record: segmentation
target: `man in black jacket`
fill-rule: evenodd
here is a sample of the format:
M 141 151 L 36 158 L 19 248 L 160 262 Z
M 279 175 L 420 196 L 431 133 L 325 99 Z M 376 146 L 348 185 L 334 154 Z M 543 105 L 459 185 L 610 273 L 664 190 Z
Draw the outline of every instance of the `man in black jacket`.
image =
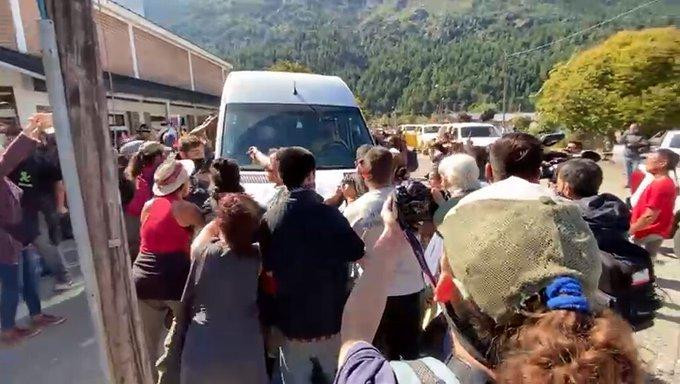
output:
M 598 194 L 603 178 L 602 170 L 594 161 L 580 158 L 570 160 L 562 164 L 558 169 L 557 186 L 557 192 L 562 196 L 575 202 L 581 209 L 583 217 L 594 234 L 600 250 L 613 254 L 618 259 L 631 263 L 651 267 L 649 255 L 644 249 L 634 244 L 628 240 L 631 213 L 625 203 L 617 197 L 608 193 Z
M 289 196 L 274 204 L 264 216 L 260 241 L 263 258 L 263 269 L 273 275 L 276 288 L 275 297 L 276 323 L 286 339 L 281 349 L 280 368 L 285 384 L 309 383 L 312 375 L 323 375 L 329 383 L 334 377 L 340 345 L 339 334 L 343 309 L 349 290 L 349 263 L 359 260 L 364 254 L 364 243 L 337 209 L 324 204 L 323 198 L 314 191 L 315 171 L 315 160 L 312 153 L 302 147 L 291 147 L 280 150 L 277 154 L 280 175 L 289 192 Z

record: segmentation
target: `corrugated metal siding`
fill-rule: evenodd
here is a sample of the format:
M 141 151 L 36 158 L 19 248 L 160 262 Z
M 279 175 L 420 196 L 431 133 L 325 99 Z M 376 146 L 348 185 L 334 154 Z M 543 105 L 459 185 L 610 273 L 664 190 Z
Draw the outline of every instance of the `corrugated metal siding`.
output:
M 187 51 L 183 49 L 166 42 L 147 33 L 135 28 L 134 32 L 140 78 L 187 89 L 191 89 L 188 56 Z
M 130 76 L 134 76 L 134 72 L 132 54 L 130 49 L 128 24 L 109 16 L 95 11 L 95 19 L 98 29 L 98 33 L 99 47 L 101 55 L 101 60 L 104 70 L 119 74 Z
M 221 95 L 223 85 L 222 72 L 222 68 L 219 66 L 199 57 L 192 55 L 192 67 L 194 75 L 195 90 L 206 93 L 216 95 Z
M 17 48 L 15 33 L 9 0 L 0 0 L 0 46 L 16 50 Z

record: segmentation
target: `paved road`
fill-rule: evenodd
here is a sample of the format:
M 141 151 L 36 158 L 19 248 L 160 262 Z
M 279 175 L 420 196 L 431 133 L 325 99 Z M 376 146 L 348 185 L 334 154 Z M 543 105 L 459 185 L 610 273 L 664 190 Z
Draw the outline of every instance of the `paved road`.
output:
M 68 316 L 68 320 L 65 324 L 46 330 L 40 335 L 17 347 L 0 349 L 0 383 L 7 384 L 41 383 L 60 384 L 98 383 L 102 382 L 99 358 L 99 350 L 93 337 L 94 333 L 81 282 L 78 288 L 61 295 L 50 296 L 51 281 L 45 279 L 42 286 L 45 311 Z M 667 243 L 656 261 L 656 269 L 659 285 L 663 290 L 665 305 L 660 311 L 652 326 L 636 333 L 636 339 L 640 347 L 641 356 L 650 374 L 649 383 L 680 383 L 680 260 L 672 254 L 672 244 Z M 601 191 L 625 197 L 621 163 L 602 163 L 606 180 Z M 420 169 L 429 170 L 429 162 L 422 157 Z M 22 304 L 21 312 L 25 317 L 26 311 Z

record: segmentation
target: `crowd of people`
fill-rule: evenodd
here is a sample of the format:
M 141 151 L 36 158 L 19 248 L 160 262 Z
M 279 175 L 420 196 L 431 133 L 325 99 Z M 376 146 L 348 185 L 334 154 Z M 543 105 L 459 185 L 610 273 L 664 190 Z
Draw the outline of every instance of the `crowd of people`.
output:
M 661 149 L 647 156 L 646 169 L 650 179 L 639 186 L 632 211 L 616 196 L 598 193 L 604 176 L 597 162 L 581 158 L 561 163 L 552 189 L 540 184 L 543 147 L 538 139 L 526 133 L 508 133 L 485 149 L 443 140 L 433 145 L 433 168 L 425 181 L 432 201 L 429 220 L 407 227 L 394 191 L 414 185 L 409 174 L 418 168 L 417 158 L 397 135 L 357 148 L 356 174 L 345 178 L 334 196 L 325 199 L 315 192 L 316 162 L 312 151 L 299 147 L 269 149 L 267 154 L 252 146 L 247 153 L 261 167 L 276 191 L 268 203 L 260 205 L 241 187 L 239 165 L 231 159 L 214 159 L 202 130 L 216 122 L 212 118 L 189 135 L 145 141 L 119 158 L 121 198 L 130 242 L 132 270 L 149 357 L 156 365 L 154 380 L 159 383 L 451 383 L 642 383 L 643 373 L 629 323 L 595 300 L 602 267 L 600 252 L 654 254 L 671 231 L 676 187 L 669 174 L 679 164 L 676 153 Z M 34 204 L 22 170 L 40 167 L 27 159 L 43 139 L 46 116 L 36 116 L 5 152 L 0 162 L 3 177 L 0 243 L 12 252 L 0 260 L 2 283 L 2 341 L 19 341 L 33 332 L 14 325 L 18 289 L 12 289 L 23 264 L 24 295 L 35 326 L 61 323 L 65 319 L 41 313 L 31 275 L 32 250 L 38 230 L 21 242 L 12 225 L 34 221 L 42 205 Z M 445 325 L 446 332 L 434 347 L 425 345 L 423 317 L 428 306 Z M 66 212 L 57 172 L 36 173 L 30 177 L 53 189 L 53 213 Z

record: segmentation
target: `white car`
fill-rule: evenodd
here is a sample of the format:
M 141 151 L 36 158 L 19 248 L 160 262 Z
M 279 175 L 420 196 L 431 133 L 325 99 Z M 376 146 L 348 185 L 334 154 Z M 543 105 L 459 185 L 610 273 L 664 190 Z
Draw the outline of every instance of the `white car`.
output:
M 230 72 L 224 86 L 221 101 L 216 142 L 217 156 L 235 159 L 241 167 L 241 181 L 246 191 L 262 205 L 266 205 L 275 192 L 274 185 L 268 182 L 261 166 L 252 163 L 247 151 L 253 145 L 265 154 L 272 148 L 299 146 L 305 147 L 314 153 L 317 167 L 316 180 L 317 192 L 326 198 L 334 195 L 344 176 L 355 171 L 356 150 L 361 145 L 374 143 L 353 94 L 339 77 L 310 74 L 261 71 Z
M 667 148 L 680 155 L 680 130 L 671 130 L 666 132 L 660 144 L 659 148 Z
M 438 136 L 440 128 L 442 127 L 442 124 L 427 124 L 419 128 L 418 137 L 418 148 L 425 148 L 430 143 L 436 140 Z
M 471 140 L 474 146 L 480 146 L 485 147 L 491 144 L 500 138 L 501 134 L 493 124 L 469 122 L 471 123 L 454 123 L 448 125 L 450 134 L 452 135 L 453 140 L 464 141 Z

